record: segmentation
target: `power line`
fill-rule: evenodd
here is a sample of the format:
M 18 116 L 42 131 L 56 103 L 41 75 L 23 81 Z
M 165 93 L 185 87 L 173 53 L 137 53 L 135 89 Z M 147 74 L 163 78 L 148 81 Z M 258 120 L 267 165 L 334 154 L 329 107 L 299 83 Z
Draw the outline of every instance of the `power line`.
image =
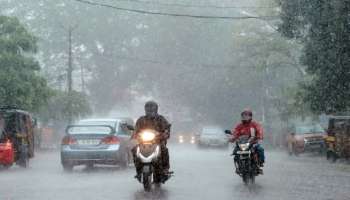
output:
M 227 6 L 209 5 L 200 5 L 190 4 L 172 3 L 164 3 L 157 1 L 151 1 L 133 0 L 114 0 L 117 1 L 121 2 L 138 3 L 147 4 L 161 6 L 171 6 L 176 7 L 195 8 L 206 8 L 225 9 L 268 9 L 275 8 L 277 7 L 269 6 Z
M 238 17 L 230 16 L 220 16 L 200 15 L 181 14 L 173 13 L 159 12 L 142 10 L 138 9 L 131 9 L 107 4 L 94 2 L 86 0 L 73 0 L 75 1 L 86 4 L 114 9 L 117 10 L 132 12 L 141 14 L 158 15 L 164 16 L 179 17 L 195 18 L 202 19 L 228 19 L 235 20 L 254 19 L 263 19 L 267 20 L 268 19 L 272 19 L 277 17 L 279 16 L 236 16 Z

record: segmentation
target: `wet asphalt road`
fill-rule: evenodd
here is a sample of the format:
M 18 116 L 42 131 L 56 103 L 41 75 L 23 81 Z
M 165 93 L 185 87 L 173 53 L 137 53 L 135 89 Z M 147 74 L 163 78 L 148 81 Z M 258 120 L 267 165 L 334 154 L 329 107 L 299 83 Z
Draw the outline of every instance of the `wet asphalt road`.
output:
M 218 150 L 212 149 L 208 150 L 198 149 L 194 146 L 170 146 L 170 152 L 172 159 L 172 167 L 175 172 L 175 176 L 159 189 L 148 193 L 144 192 L 141 185 L 133 177 L 135 173 L 133 168 L 123 170 L 116 167 L 109 167 L 99 166 L 89 169 L 82 167 L 77 167 L 73 173 L 64 173 L 60 165 L 59 152 L 45 152 L 37 153 L 36 158 L 31 161 L 29 170 L 13 167 L 8 170 L 0 170 L 0 200 L 105 200 L 141 200 L 145 199 L 180 200 L 226 200 L 243 199 L 276 200 L 350 200 L 350 165 L 342 164 L 329 164 L 321 157 L 315 157 L 310 154 L 302 155 L 297 158 L 288 156 L 283 152 L 267 151 L 267 163 L 264 170 L 265 176 L 257 177 L 255 186 L 251 187 L 244 186 L 240 178 L 233 173 L 233 162 L 230 156 L 230 150 Z

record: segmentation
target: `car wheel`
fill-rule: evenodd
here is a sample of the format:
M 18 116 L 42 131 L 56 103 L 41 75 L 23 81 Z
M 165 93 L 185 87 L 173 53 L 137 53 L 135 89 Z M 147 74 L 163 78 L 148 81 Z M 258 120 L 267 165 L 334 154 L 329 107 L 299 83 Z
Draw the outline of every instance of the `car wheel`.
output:
M 65 172 L 72 172 L 73 170 L 74 165 L 70 163 L 66 162 L 64 162 L 63 161 L 62 166 Z
M 121 168 L 126 169 L 129 165 L 129 154 L 126 152 L 124 152 L 120 161 L 120 164 Z
M 13 165 L 11 164 L 7 164 L 3 165 L 3 168 L 8 169 Z
M 327 157 L 327 161 L 328 159 L 331 163 L 335 163 L 337 161 L 337 157 L 336 153 L 335 153 L 332 151 L 328 151 L 326 157 Z
M 20 155 L 20 157 L 18 161 L 17 160 L 17 164 L 21 167 L 26 168 L 29 166 L 29 160 L 28 155 Z
M 86 168 L 91 169 L 94 167 L 94 163 L 91 162 L 86 164 Z

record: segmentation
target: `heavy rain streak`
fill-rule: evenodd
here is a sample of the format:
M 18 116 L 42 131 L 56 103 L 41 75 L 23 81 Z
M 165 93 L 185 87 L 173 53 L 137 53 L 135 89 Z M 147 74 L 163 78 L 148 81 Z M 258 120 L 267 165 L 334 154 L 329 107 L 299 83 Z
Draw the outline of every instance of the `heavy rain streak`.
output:
M 0 200 L 217 200 L 350 200 L 350 0 L 0 0 Z

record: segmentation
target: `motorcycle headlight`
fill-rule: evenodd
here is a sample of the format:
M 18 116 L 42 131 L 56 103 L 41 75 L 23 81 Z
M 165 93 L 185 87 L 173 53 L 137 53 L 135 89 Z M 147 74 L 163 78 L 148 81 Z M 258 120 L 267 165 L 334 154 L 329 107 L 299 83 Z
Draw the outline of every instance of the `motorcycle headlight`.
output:
M 239 146 L 242 151 L 246 151 L 249 147 L 249 143 L 244 143 L 246 144 L 239 144 Z
M 142 141 L 147 142 L 149 142 L 155 139 L 156 135 L 154 132 L 148 131 L 144 131 L 141 133 L 141 137 Z

